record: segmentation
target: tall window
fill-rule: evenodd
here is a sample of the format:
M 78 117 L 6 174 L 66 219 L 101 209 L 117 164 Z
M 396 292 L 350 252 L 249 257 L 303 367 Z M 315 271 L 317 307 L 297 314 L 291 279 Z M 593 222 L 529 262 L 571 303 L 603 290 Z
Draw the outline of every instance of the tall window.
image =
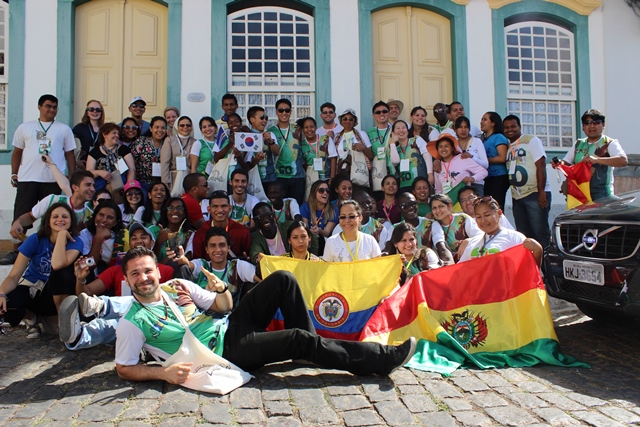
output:
M 513 24 L 505 28 L 507 66 L 508 66 L 507 93 L 509 114 L 515 114 L 521 118 L 523 133 L 537 135 L 546 147 L 565 149 L 571 147 L 575 140 L 576 106 L 577 87 L 575 74 L 574 37 L 573 33 L 559 26 L 543 22 L 531 21 Z
M 8 20 L 9 16 L 8 9 L 8 4 L 4 2 L 0 2 L 0 149 L 7 149 L 6 121 L 7 89 L 8 82 L 7 75 L 8 69 L 7 65 L 8 39 Z
M 264 107 L 268 116 L 275 119 L 275 102 L 281 98 L 290 99 L 293 109 L 291 118 L 299 118 L 312 115 L 315 103 L 314 46 L 313 17 L 299 11 L 278 7 L 255 7 L 232 13 L 228 17 L 228 91 L 237 96 L 239 105 L 238 113 L 244 117 L 248 107 L 255 105 Z

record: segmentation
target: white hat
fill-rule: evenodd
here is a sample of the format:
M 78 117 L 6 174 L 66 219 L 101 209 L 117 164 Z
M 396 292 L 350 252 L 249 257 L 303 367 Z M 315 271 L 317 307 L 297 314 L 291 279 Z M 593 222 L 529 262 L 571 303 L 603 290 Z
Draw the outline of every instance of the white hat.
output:
M 146 103 L 142 97 L 138 96 L 135 96 L 137 97 L 132 98 L 129 105 L 136 103 L 138 101 L 142 101 L 145 105 L 146 107 Z

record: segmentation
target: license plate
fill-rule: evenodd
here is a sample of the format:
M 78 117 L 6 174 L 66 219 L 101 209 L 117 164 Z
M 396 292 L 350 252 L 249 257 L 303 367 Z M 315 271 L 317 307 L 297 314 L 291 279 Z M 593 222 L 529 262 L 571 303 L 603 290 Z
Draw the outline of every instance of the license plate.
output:
M 604 285 L 604 268 L 602 265 L 593 263 L 563 260 L 564 277 L 565 279 L 587 283 L 597 285 Z

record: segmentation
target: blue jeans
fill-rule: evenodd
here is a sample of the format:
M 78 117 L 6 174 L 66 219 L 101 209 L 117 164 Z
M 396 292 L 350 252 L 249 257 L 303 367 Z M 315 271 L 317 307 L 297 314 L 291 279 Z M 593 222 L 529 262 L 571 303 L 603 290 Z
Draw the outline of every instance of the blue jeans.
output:
M 81 331 L 81 336 L 77 344 L 73 346 L 65 344 L 68 349 L 72 350 L 76 350 L 94 347 L 100 344 L 110 345 L 114 345 L 116 340 L 116 329 L 119 319 L 125 315 L 134 299 L 130 296 L 122 297 L 113 297 L 99 296 L 105 304 L 102 312 L 94 319 L 82 326 Z
M 541 244 L 543 248 L 549 244 L 551 233 L 548 222 L 550 207 L 542 208 L 538 203 L 538 193 L 536 192 L 518 200 L 513 199 L 513 214 L 517 231 L 523 233 L 526 237 L 535 239 Z M 547 202 L 551 205 L 551 193 L 546 191 Z

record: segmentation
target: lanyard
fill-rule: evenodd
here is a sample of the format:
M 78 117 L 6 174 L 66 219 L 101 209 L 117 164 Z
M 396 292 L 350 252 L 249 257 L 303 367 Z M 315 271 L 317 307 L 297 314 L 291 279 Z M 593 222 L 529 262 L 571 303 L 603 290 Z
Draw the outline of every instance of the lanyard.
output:
M 516 159 L 516 155 L 519 143 L 521 138 L 517 138 L 519 139 L 515 142 L 515 146 L 511 149 L 511 160 L 515 161 Z
M 211 269 L 213 274 L 217 277 L 224 282 L 228 283 L 228 277 L 226 281 L 225 278 L 226 277 L 227 277 L 228 268 L 230 264 L 230 262 L 229 260 L 226 264 L 225 268 L 221 276 L 218 276 L 217 272 L 211 264 L 211 262 L 209 262 L 209 265 Z
M 325 212 L 325 208 L 323 208 L 320 215 L 317 218 L 315 222 L 315 226 L 318 226 L 320 222 L 321 222 Z
M 163 141 L 160 141 L 160 147 L 155 148 L 155 143 L 152 138 L 151 142 L 151 146 L 155 153 L 157 161 L 161 160 L 160 159 L 160 154 L 163 143 Z
M 385 143 L 388 133 L 390 129 L 390 126 L 387 126 L 386 130 L 383 137 L 381 139 L 380 135 L 380 131 L 379 128 L 376 128 L 376 131 L 381 145 L 385 145 Z
M 403 157 L 402 158 L 402 159 L 406 159 L 406 152 L 409 147 L 408 142 L 407 145 L 403 147 L 399 144 L 398 147 L 401 151 Z
M 383 199 L 382 204 L 383 209 L 386 219 L 391 222 L 390 217 L 391 211 L 393 208 L 395 204 L 395 199 L 389 206 L 387 210 L 387 207 L 384 200 Z
M 306 140 L 309 145 L 310 146 L 314 149 L 315 153 L 315 158 L 318 158 L 319 156 L 319 152 L 320 140 L 321 139 L 316 136 L 316 141 L 314 142 L 309 142 L 309 140 L 307 138 Z
M 38 122 L 44 133 L 44 136 L 46 136 L 48 131 L 51 127 L 55 121 L 55 120 L 51 122 L 47 128 L 45 129 L 39 118 L 38 121 Z
M 349 246 L 349 245 L 344 236 L 344 233 L 341 233 L 341 236 L 344 243 L 351 257 L 352 261 L 357 261 L 359 260 L 358 256 L 359 252 L 359 248 L 361 237 L 361 235 L 359 231 L 358 233 L 355 245 L 355 257 L 354 255 Z
M 183 158 L 184 156 L 184 150 L 188 145 L 190 141 L 190 135 L 187 139 L 186 143 L 184 145 L 182 142 L 182 137 L 181 139 L 178 135 L 178 139 L 180 147 L 180 153 Z
M 499 229 L 499 230 L 496 234 L 492 236 L 487 240 L 487 236 L 486 232 L 483 238 L 483 244 L 479 251 L 479 256 L 481 257 L 485 255 L 488 250 L 485 250 L 486 245 L 488 244 L 495 238 L 499 235 L 502 230 L 503 229 Z
M 446 230 L 444 234 L 445 243 L 448 247 L 448 241 L 449 233 L 451 226 L 452 225 L 453 225 L 454 220 L 454 216 L 452 215 L 450 215 L 450 222 L 448 226 L 446 226 Z M 445 226 L 442 226 L 443 230 Z
M 414 259 L 414 256 L 412 256 L 410 260 L 409 260 L 405 266 L 406 269 L 408 270 L 412 263 Z
M 94 147 L 96 143 L 98 138 L 99 132 L 98 133 L 94 133 L 92 124 L 90 123 L 86 126 L 88 126 L 93 143 L 93 145 Z M 46 136 L 46 132 L 45 130 L 45 134 Z M 40 124 L 41 126 L 43 125 L 41 124 Z M 47 130 L 49 129 L 48 127 Z
M 450 181 L 450 171 L 451 165 L 453 158 L 450 162 L 446 162 L 443 160 L 442 162 L 443 168 L 445 171 L 446 181 Z
M 282 129 L 278 127 L 277 126 L 278 131 L 284 140 L 285 144 L 287 142 L 290 134 L 291 129 L 290 126 L 287 130 L 286 137 L 285 135 L 282 131 Z

